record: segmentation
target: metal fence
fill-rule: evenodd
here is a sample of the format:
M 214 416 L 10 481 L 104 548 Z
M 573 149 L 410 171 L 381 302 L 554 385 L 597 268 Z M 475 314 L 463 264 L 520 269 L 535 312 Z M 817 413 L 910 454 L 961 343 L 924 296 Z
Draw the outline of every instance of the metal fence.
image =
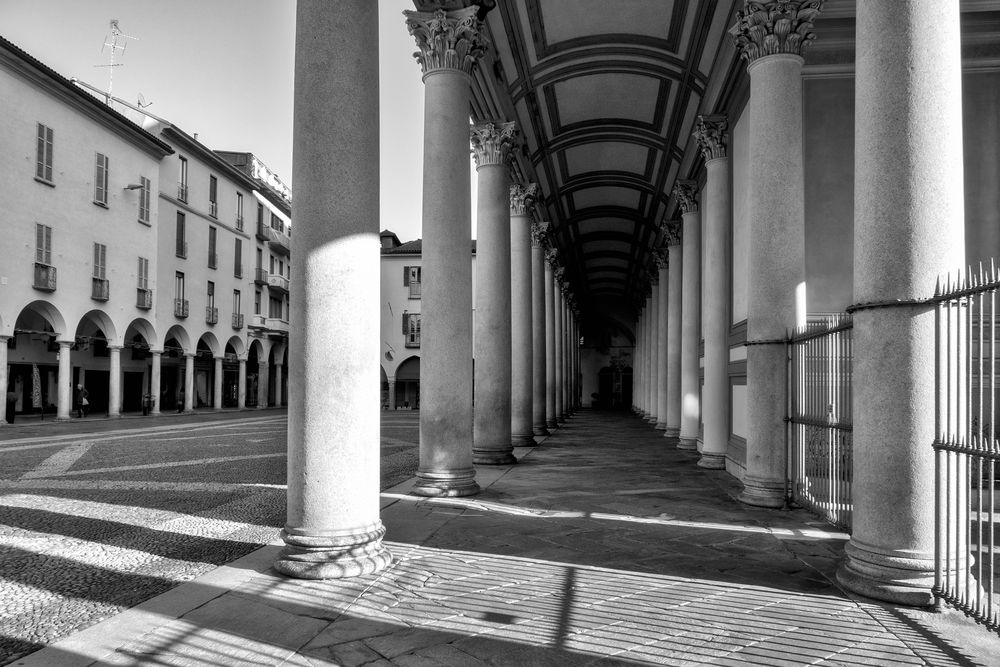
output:
M 808 324 L 794 333 L 789 342 L 790 493 L 793 501 L 809 509 L 846 530 L 850 530 L 853 506 L 851 496 L 852 476 L 852 318 L 846 314 L 813 316 Z
M 978 622 L 1000 633 L 1000 580 L 1000 552 L 997 543 L 1000 508 L 997 489 L 997 470 L 1000 459 L 1000 431 L 996 421 L 1000 416 L 998 397 L 998 341 L 997 294 L 1000 284 L 996 271 L 982 272 L 976 275 L 970 271 L 964 278 L 942 280 L 937 291 L 936 381 L 935 500 L 935 597 L 961 610 Z

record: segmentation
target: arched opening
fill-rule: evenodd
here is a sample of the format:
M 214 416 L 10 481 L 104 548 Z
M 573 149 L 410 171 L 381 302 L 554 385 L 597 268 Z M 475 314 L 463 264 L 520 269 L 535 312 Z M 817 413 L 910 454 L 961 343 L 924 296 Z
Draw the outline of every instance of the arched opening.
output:
M 598 409 L 608 409 L 615 410 L 628 409 L 632 403 L 632 367 L 614 364 L 601 368 L 598 374 L 598 391 L 591 395 L 592 407 Z
M 419 401 L 420 358 L 415 356 L 407 359 L 396 369 L 396 409 L 419 409 Z
M 160 402 L 161 410 L 177 410 L 182 409 L 185 372 L 185 364 L 184 353 L 190 349 L 190 340 L 185 330 L 175 325 L 168 330 L 165 338 L 161 360 L 161 390 Z
M 215 366 L 214 359 L 215 355 L 214 350 L 218 345 L 214 338 L 208 339 L 211 334 L 206 334 L 200 338 L 197 344 L 194 362 L 194 408 L 214 407 L 214 386 Z
M 122 412 L 141 412 L 143 408 L 143 399 L 146 394 L 152 393 L 151 350 L 156 336 L 150 323 L 143 319 L 138 319 L 129 324 L 123 337 L 123 348 L 121 356 L 122 382 Z
M 223 359 L 223 399 L 222 403 L 224 408 L 236 408 L 239 404 L 239 355 L 243 349 L 242 341 L 237 337 L 231 337 L 225 345 Z
M 43 301 L 36 301 L 24 307 L 15 319 L 13 334 L 8 342 L 8 386 L 6 390 L 13 393 L 9 405 L 8 419 L 12 419 L 18 414 L 25 415 L 34 414 L 42 417 L 46 414 L 56 416 L 58 401 L 58 355 L 60 350 L 57 340 L 66 332 L 65 322 L 60 312 L 53 305 Z
M 254 341 L 249 348 L 246 365 L 246 384 L 245 391 L 247 407 L 257 407 L 258 403 L 259 362 L 262 352 L 260 342 Z

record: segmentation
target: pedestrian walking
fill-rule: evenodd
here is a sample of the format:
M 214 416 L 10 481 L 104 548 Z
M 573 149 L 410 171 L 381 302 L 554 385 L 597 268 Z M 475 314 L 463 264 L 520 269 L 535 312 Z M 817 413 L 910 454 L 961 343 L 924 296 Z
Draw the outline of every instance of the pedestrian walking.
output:
M 81 384 L 77 384 L 76 389 L 75 396 L 74 396 L 78 418 L 83 418 L 89 415 L 89 402 L 88 398 L 89 394 L 88 390 Z

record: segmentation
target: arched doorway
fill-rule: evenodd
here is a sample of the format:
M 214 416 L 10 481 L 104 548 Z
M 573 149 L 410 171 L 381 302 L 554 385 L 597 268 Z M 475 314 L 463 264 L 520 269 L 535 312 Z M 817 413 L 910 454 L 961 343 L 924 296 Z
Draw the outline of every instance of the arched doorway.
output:
M 419 401 L 420 357 L 414 356 L 403 361 L 396 371 L 396 409 L 419 409 Z

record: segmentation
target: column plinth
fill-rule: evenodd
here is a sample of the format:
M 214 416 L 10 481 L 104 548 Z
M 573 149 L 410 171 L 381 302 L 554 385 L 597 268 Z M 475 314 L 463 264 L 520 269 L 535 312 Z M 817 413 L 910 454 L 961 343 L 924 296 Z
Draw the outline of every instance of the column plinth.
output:
M 965 265 L 960 17 L 957 3 L 901 3 L 873 0 L 858 3 L 855 124 L 854 247 L 854 303 L 908 302 L 932 296 L 938 276 Z M 933 604 L 935 455 L 929 444 L 942 432 L 935 429 L 936 314 L 934 306 L 863 309 L 854 314 L 853 516 L 851 537 L 836 579 L 850 591 L 896 604 L 925 605 Z M 968 574 L 964 554 L 968 524 L 951 526 L 958 553 L 946 554 L 953 570 L 943 574 L 955 581 Z M 952 507 L 966 505 L 970 484 L 963 471 L 948 479 L 944 470 L 939 480 L 956 494 L 947 499 Z
M 481 33 L 483 28 L 473 7 L 452 12 L 405 12 L 408 29 L 416 39 L 425 88 L 422 232 L 423 236 L 421 313 L 420 454 L 416 485 L 410 493 L 427 496 L 465 496 L 478 492 L 473 465 L 473 343 L 469 144 L 469 85 L 472 68 L 485 47 Z
M 333 5 L 323 0 L 299 0 L 297 7 L 293 153 L 293 176 L 296 187 L 296 230 L 292 240 L 292 282 L 299 287 L 291 293 L 290 375 L 297 380 L 289 385 L 287 519 L 281 535 L 285 545 L 273 567 L 278 571 L 294 577 L 311 579 L 365 575 L 386 567 L 392 559 L 382 540 L 385 531 L 379 519 L 379 339 L 379 311 L 370 305 L 378 298 L 380 265 L 379 218 L 379 159 L 377 57 L 344 57 L 346 53 L 368 55 L 378 38 L 378 6 L 366 0 L 346 0 Z
M 532 225 L 531 236 L 531 275 L 532 373 L 532 433 L 537 436 L 548 436 L 549 432 L 546 426 L 545 412 L 546 394 L 546 332 L 545 309 L 545 250 L 548 227 L 547 223 Z
M 680 223 L 671 223 L 668 227 L 668 299 L 667 322 L 667 412 L 664 436 L 673 441 L 679 437 L 681 424 L 681 344 L 682 292 L 682 269 L 683 257 L 682 253 Z
M 700 254 L 701 225 L 699 208 L 696 199 L 696 187 L 694 183 L 685 181 L 676 186 L 674 192 L 678 198 L 682 212 L 682 283 L 680 372 L 681 376 L 681 398 L 680 402 L 681 420 L 678 449 L 696 450 L 700 424 L 700 390 L 699 363 L 701 336 L 701 324 L 700 301 L 701 297 Z
M 703 446 L 698 466 L 710 469 L 724 469 L 729 437 L 729 320 L 731 209 L 731 183 L 729 159 L 726 155 L 726 118 L 719 116 L 700 116 L 698 120 L 696 133 L 706 164 L 707 178 L 703 195 L 705 203 L 704 230 L 705 258 L 702 307 L 704 320 L 704 385 L 702 393 Z
M 531 228 L 530 204 L 538 192 L 535 183 L 524 187 L 513 185 L 510 192 L 510 259 L 511 393 L 511 441 L 516 446 L 534 446 L 533 417 L 533 378 L 532 283 Z

